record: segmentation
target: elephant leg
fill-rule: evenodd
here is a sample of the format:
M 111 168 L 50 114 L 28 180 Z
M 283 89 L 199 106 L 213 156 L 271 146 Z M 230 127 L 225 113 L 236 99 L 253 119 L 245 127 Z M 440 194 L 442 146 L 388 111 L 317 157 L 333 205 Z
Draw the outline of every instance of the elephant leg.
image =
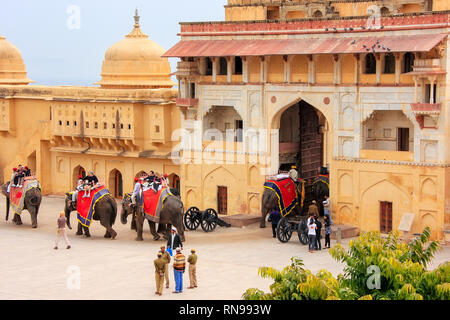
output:
M 141 214 L 137 214 L 135 217 L 136 224 L 136 228 L 137 236 L 135 239 L 137 241 L 143 241 L 143 228 L 144 218 Z
M 136 230 L 136 222 L 134 213 L 132 214 L 131 225 L 131 230 Z
M 32 224 L 32 228 L 37 228 L 37 213 L 38 209 L 33 207 L 34 208 L 30 209 L 29 210 L 31 216 Z
M 85 237 L 88 238 L 91 236 L 90 233 L 89 228 L 85 226 L 82 226 L 84 233 Z
M 158 239 L 159 241 L 160 237 L 158 233 L 156 231 L 156 227 L 155 223 L 149 221 L 150 229 L 151 232 L 153 236 L 153 240 L 157 241 Z
M 15 214 L 14 218 L 15 220 L 16 225 L 21 225 L 23 224 L 20 216 L 21 215 Z
M 81 223 L 78 223 L 76 235 L 83 235 L 83 231 Z
M 104 236 L 106 238 L 110 238 L 113 240 L 116 238 L 117 234 L 117 233 L 112 227 L 110 224 L 110 219 L 109 215 L 101 215 L 100 218 L 100 222 L 102 226 L 106 228 L 106 232 Z

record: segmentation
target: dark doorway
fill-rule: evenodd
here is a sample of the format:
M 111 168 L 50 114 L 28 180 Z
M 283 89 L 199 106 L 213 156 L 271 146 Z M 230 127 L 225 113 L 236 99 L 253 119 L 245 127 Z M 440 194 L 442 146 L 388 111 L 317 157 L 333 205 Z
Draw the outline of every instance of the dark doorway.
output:
M 217 200 L 218 204 L 217 205 L 218 210 L 218 214 L 225 215 L 227 215 L 227 187 L 225 186 L 218 186 L 217 196 Z
M 392 231 L 392 202 L 380 202 L 380 232 L 383 233 L 388 233 Z
M 235 120 L 235 124 L 236 136 L 236 142 L 242 142 L 243 140 L 243 121 L 241 120 Z
M 319 168 L 322 166 L 323 140 L 322 135 L 320 132 L 320 127 L 319 118 L 315 108 L 306 102 L 302 100 L 299 104 L 299 117 L 300 147 L 300 151 L 297 160 L 297 169 L 301 178 L 308 180 L 308 184 L 317 176 Z
M 397 136 L 398 150 L 399 151 L 409 151 L 409 128 L 398 128 Z
M 120 171 L 116 169 L 114 169 L 110 174 L 109 179 L 110 191 L 112 188 L 112 192 L 114 197 L 119 199 L 123 198 L 123 184 L 122 175 Z

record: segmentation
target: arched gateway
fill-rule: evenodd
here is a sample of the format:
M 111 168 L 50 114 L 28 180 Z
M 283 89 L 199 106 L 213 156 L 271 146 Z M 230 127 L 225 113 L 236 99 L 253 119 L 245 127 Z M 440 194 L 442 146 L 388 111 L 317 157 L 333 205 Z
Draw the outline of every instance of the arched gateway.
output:
M 271 150 L 272 156 L 272 160 L 278 160 L 278 165 L 272 164 L 273 169 L 278 169 L 278 172 L 288 171 L 295 164 L 300 177 L 306 181 L 305 189 L 306 193 L 306 201 L 304 205 L 305 210 L 309 204 L 308 199 L 312 199 L 312 183 L 318 174 L 321 167 L 327 167 L 328 163 L 326 155 L 328 147 L 327 143 L 332 140 L 327 137 L 328 122 L 323 113 L 304 100 L 301 100 L 280 110 L 273 119 L 272 125 L 272 129 L 279 129 L 278 138 L 278 147 L 276 144 L 276 139 L 272 139 L 272 145 Z M 273 155 L 278 148 L 278 159 Z

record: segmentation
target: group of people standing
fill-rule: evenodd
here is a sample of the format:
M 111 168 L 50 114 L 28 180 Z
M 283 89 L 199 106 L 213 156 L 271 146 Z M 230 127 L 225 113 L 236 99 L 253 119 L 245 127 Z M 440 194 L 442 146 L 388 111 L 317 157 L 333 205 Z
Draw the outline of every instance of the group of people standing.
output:
M 309 242 L 309 252 L 312 253 L 316 250 L 321 250 L 322 248 L 321 244 L 322 230 L 323 226 L 325 227 L 325 241 L 324 248 L 330 248 L 330 238 L 332 231 L 331 227 L 332 223 L 331 216 L 329 211 L 330 203 L 329 197 L 326 194 L 323 202 L 324 210 L 324 220 L 323 224 L 319 219 L 319 211 L 315 200 L 314 199 L 308 209 L 308 213 L 309 217 L 307 221 L 307 226 Z
M 19 187 L 19 188 L 23 187 L 23 182 L 25 177 L 31 176 L 31 169 L 27 166 L 23 167 L 20 163 L 17 168 L 13 168 L 12 170 L 13 170 L 7 192 L 9 193 L 10 191 L 10 187 Z
M 161 246 L 160 250 L 157 254 L 157 259 L 154 260 L 155 272 L 156 290 L 155 294 L 162 296 L 163 287 L 165 279 L 166 284 L 166 288 L 169 288 L 169 274 L 168 267 L 171 260 L 171 256 L 173 255 L 173 265 L 175 285 L 175 289 L 173 293 L 183 293 L 183 276 L 186 266 L 186 258 L 182 252 L 183 246 L 179 236 L 175 227 L 172 227 L 170 236 L 167 243 L 167 251 L 165 246 Z M 189 271 L 190 285 L 188 289 L 197 288 L 196 268 L 197 260 L 196 249 L 191 249 L 191 253 L 188 257 L 187 261 L 189 264 Z M 173 254 L 173 250 L 175 250 L 175 254 Z

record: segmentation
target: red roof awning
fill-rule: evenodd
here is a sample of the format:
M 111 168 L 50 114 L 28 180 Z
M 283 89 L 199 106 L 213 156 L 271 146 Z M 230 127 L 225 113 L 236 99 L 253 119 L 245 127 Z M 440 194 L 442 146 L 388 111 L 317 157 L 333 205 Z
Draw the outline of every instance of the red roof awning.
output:
M 436 34 L 432 35 L 408 35 L 396 36 L 321 38 L 295 39 L 250 40 L 182 40 L 164 54 L 163 57 L 210 57 L 233 56 L 260 56 L 283 55 L 332 54 L 346 54 L 373 52 L 372 47 L 375 43 L 375 52 L 426 52 L 430 50 L 434 47 L 448 35 L 446 34 Z

